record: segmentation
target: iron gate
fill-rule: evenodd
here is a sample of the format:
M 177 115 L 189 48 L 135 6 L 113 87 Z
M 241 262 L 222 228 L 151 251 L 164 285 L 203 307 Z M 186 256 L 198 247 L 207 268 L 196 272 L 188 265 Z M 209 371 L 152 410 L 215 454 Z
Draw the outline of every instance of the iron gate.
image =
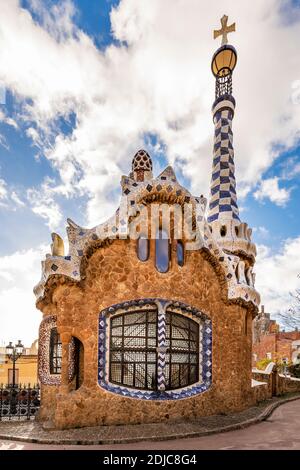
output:
M 14 387 L 10 386 L 5 386 L 1 384 L 0 387 L 0 420 L 29 420 L 34 418 L 40 406 L 40 388 L 37 384 L 32 387 L 30 385 L 26 386 L 19 385 Z

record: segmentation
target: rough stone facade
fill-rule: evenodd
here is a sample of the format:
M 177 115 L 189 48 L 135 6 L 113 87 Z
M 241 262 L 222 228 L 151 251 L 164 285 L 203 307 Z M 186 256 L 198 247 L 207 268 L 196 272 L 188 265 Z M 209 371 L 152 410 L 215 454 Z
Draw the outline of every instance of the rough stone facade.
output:
M 78 337 L 84 345 L 84 382 L 80 389 L 72 392 L 72 384 L 59 387 L 43 386 L 42 404 L 40 418 L 53 417 L 56 426 L 60 428 L 104 424 L 111 424 L 152 422 L 214 414 L 242 409 L 251 403 L 251 351 L 252 333 L 251 326 L 253 309 L 226 301 L 226 286 L 220 274 L 214 268 L 204 252 L 187 252 L 185 266 L 181 269 L 175 263 L 167 274 L 159 274 L 154 266 L 152 255 L 147 263 L 142 263 L 137 259 L 135 241 L 116 240 L 112 245 L 95 251 L 88 262 L 84 280 L 78 285 L 59 278 L 52 280 L 47 299 L 40 301 L 39 306 L 42 310 L 45 304 L 57 317 L 57 326 L 62 338 L 69 342 L 71 336 Z M 212 321 L 213 337 L 212 360 L 212 386 L 208 391 L 193 398 L 171 402 L 147 402 L 130 398 L 124 398 L 102 390 L 97 383 L 98 330 L 99 312 L 114 303 L 149 297 L 165 298 L 188 303 L 209 314 Z

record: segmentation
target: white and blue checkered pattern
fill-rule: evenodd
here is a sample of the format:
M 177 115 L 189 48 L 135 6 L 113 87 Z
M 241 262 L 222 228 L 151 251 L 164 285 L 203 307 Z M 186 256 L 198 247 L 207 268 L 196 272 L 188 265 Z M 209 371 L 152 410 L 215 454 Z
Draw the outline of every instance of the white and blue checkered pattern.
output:
M 235 103 L 233 98 L 227 96 L 223 107 L 221 101 L 218 99 L 214 106 L 214 117 L 215 129 L 214 152 L 213 166 L 211 186 L 211 192 L 208 219 L 209 223 L 219 220 L 223 220 L 234 219 L 239 221 L 239 212 L 237 202 L 234 158 L 232 121 L 234 114 L 234 109 Z

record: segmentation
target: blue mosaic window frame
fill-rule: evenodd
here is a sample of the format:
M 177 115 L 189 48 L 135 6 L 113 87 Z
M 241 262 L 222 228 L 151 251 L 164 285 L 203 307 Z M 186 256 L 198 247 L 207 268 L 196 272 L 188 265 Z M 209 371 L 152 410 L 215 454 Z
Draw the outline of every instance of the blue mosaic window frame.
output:
M 187 398 L 204 393 L 211 387 L 212 381 L 212 322 L 208 317 L 197 309 L 183 303 L 179 302 L 162 299 L 141 299 L 126 302 L 114 305 L 100 312 L 99 318 L 98 365 L 98 383 L 101 388 L 107 391 L 126 397 L 147 400 L 178 400 Z M 124 386 L 120 386 L 110 383 L 107 370 L 107 363 L 108 359 L 107 354 L 108 350 L 107 345 L 107 338 L 108 322 L 112 316 L 122 310 L 125 312 L 132 307 L 142 307 L 149 304 L 158 306 L 159 305 L 169 308 L 181 309 L 183 317 L 186 314 L 196 318 L 202 322 L 202 334 L 201 343 L 199 346 L 199 352 L 201 348 L 202 359 L 201 363 L 202 369 L 201 376 L 202 380 L 190 386 L 176 390 L 155 391 L 139 390 Z

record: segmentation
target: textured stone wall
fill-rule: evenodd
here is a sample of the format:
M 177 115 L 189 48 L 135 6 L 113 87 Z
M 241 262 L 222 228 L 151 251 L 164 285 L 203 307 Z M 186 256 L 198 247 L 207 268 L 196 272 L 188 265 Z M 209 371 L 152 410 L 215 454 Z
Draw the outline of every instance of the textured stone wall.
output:
M 300 391 L 300 379 L 292 378 L 283 376 L 281 373 L 279 376 L 278 374 L 277 389 L 277 394 L 279 395 L 287 393 L 291 393 L 298 392 Z
M 57 327 L 63 339 L 71 335 L 77 337 L 84 344 L 84 383 L 77 391 L 70 391 L 72 387 L 61 386 L 54 406 L 56 387 L 43 387 L 43 397 L 40 419 L 47 419 L 48 409 L 56 407 L 54 421 L 57 428 L 65 428 L 77 426 L 102 425 L 128 423 L 159 422 L 241 410 L 253 402 L 251 387 L 252 312 L 241 305 L 225 303 L 222 299 L 226 298 L 225 288 L 204 253 L 196 251 L 186 253 L 185 265 L 181 268 L 177 264 L 173 249 L 170 271 L 161 275 L 155 268 L 153 256 L 153 241 L 151 241 L 151 255 L 149 260 L 143 263 L 138 260 L 136 253 L 136 242 L 132 240 L 115 240 L 113 244 L 96 250 L 86 263 L 85 279 L 76 285 L 57 279 L 48 286 L 46 300 L 38 305 L 47 314 L 51 313 L 57 315 Z M 191 398 L 175 401 L 149 401 L 126 398 L 102 390 L 97 383 L 98 335 L 98 326 L 99 312 L 111 305 L 129 300 L 153 297 L 182 301 L 201 310 L 211 318 L 213 331 L 212 378 L 212 387 L 206 392 Z
M 54 421 L 56 405 L 56 400 L 58 392 L 58 386 L 52 385 L 53 386 L 45 385 L 41 385 L 41 401 L 42 405 L 38 411 L 37 420 L 42 421 Z
M 264 384 L 256 385 L 252 387 L 252 392 L 254 400 L 254 403 L 258 404 L 259 403 L 271 398 L 272 394 L 271 396 L 269 389 L 269 384 L 267 383 Z M 260 380 L 262 380 L 261 377 Z
M 272 373 L 268 374 L 261 372 L 253 372 L 252 377 L 255 380 L 260 382 L 264 382 L 266 384 L 265 389 L 266 387 L 266 394 L 264 399 L 270 398 L 274 395 L 276 395 L 276 375 Z
M 260 391 L 259 389 L 264 386 L 254 387 L 253 390 L 254 394 L 256 397 L 257 401 L 262 401 L 264 399 L 270 398 L 273 396 L 279 396 L 288 393 L 300 392 L 300 379 L 290 378 L 292 377 L 286 377 L 282 374 L 279 374 L 275 371 L 268 374 L 261 372 L 253 372 L 253 379 L 262 382 L 266 382 L 265 391 L 265 395 L 262 388 Z

